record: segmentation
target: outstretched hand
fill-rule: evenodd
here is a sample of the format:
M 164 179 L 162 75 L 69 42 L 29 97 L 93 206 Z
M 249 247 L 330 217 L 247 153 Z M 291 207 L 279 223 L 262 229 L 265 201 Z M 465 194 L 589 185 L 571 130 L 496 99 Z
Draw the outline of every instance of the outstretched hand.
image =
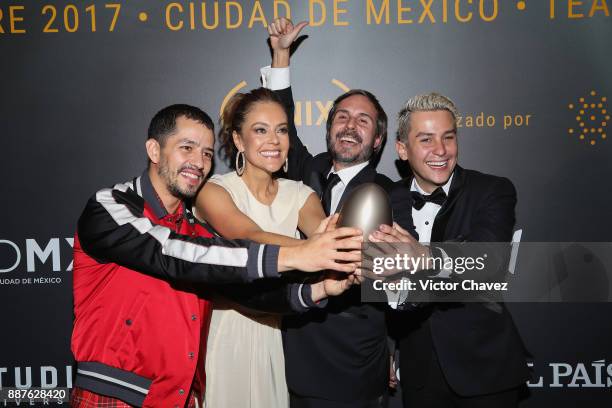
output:
M 316 283 L 312 284 L 312 295 L 313 301 L 317 302 L 325 298 L 332 296 L 339 296 L 354 285 L 358 285 L 362 283 L 363 279 L 362 277 L 351 274 L 328 274 L 324 279 Z

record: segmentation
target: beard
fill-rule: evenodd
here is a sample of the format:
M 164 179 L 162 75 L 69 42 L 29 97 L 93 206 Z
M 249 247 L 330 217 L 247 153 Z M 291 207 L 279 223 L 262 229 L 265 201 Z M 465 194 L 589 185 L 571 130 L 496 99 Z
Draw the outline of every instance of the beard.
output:
M 348 164 L 358 164 L 369 160 L 373 154 L 374 150 L 373 146 L 374 138 L 370 144 L 364 145 L 363 142 L 363 138 L 355 131 L 344 129 L 337 133 L 333 141 L 329 134 L 327 137 L 327 149 L 331 156 L 333 161 L 336 162 Z M 362 149 L 353 153 L 351 148 L 336 147 L 336 143 L 342 138 L 347 136 L 351 137 L 356 143 L 362 145 Z
M 183 165 L 175 172 L 171 170 L 167 162 L 164 158 L 161 158 L 158 169 L 158 174 L 164 181 L 168 190 L 173 196 L 182 200 L 187 200 L 193 198 L 196 194 L 201 186 L 201 182 L 199 185 L 192 187 L 190 186 L 182 187 L 179 182 L 179 174 L 186 169 L 196 169 L 195 167 L 188 165 Z

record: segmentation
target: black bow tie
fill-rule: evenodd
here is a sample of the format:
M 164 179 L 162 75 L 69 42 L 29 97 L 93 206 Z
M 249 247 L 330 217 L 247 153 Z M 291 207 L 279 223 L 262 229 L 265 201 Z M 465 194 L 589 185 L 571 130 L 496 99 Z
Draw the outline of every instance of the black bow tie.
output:
M 442 206 L 447 196 L 443 189 L 439 186 L 432 194 L 428 195 L 424 195 L 416 191 L 411 191 L 411 195 L 413 200 L 412 206 L 417 210 L 422 209 L 426 202 L 431 202 L 436 204 Z

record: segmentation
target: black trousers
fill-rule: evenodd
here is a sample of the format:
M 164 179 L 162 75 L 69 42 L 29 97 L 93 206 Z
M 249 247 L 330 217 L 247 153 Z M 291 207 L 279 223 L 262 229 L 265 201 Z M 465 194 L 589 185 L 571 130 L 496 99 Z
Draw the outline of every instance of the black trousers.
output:
M 514 408 L 518 407 L 520 388 L 516 388 L 491 394 L 468 397 L 460 396 L 451 389 L 443 374 L 435 352 L 433 352 L 428 377 L 423 388 L 414 389 L 407 386 L 402 386 L 403 408 Z
M 335 401 L 315 398 L 303 397 L 290 393 L 290 408 L 388 408 L 388 396 L 386 395 L 367 401 L 353 401 L 349 402 Z

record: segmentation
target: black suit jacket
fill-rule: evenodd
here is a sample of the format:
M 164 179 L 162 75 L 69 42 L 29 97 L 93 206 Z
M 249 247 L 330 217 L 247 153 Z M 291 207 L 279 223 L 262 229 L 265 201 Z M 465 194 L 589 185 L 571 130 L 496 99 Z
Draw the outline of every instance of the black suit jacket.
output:
M 354 287 L 341 296 L 332 298 L 325 309 L 312 310 L 302 315 L 285 317 L 283 326 L 287 381 L 290 390 L 299 396 L 347 402 L 373 399 L 382 395 L 385 391 L 388 383 L 389 365 L 385 317 L 385 304 L 362 304 L 359 287 Z M 326 152 L 315 156 L 311 155 L 298 137 L 293 121 L 293 100 L 291 88 L 277 91 L 284 104 L 288 114 L 290 125 L 290 146 L 288 168 L 288 178 L 301 180 L 321 195 L 324 181 L 332 166 L 331 156 Z M 394 185 L 389 178 L 376 172 L 374 166 L 368 165 L 353 178 L 346 188 L 338 206 L 340 208 L 348 194 L 357 186 L 363 183 L 374 182 L 388 190 Z
M 503 304 L 465 303 L 432 303 L 403 314 L 401 318 L 403 331 L 400 341 L 400 361 L 402 389 L 407 390 L 422 387 L 427 376 L 434 348 L 446 379 L 453 390 L 463 396 L 474 396 L 510 389 L 525 383 L 529 377 L 526 359 L 526 352 L 511 316 Z M 511 242 L 515 221 L 516 190 L 508 179 L 484 174 L 476 171 L 463 169 L 457 165 L 447 199 L 434 220 L 431 242 L 456 241 L 481 242 Z M 412 228 L 412 201 L 410 194 L 411 178 L 398 181 L 391 198 L 396 222 L 406 228 Z

